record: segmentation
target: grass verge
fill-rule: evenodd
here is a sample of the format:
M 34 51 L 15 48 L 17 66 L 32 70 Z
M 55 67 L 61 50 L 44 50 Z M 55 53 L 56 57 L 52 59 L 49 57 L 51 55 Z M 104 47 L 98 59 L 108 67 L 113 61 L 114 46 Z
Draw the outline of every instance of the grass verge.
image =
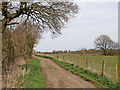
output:
M 33 59 L 29 61 L 25 64 L 19 67 L 26 70 L 25 71 L 25 72 L 29 70 L 29 71 L 27 74 L 26 72 L 24 77 L 23 79 L 23 75 L 20 75 L 18 79 L 18 84 L 17 82 L 18 87 L 31 88 L 46 88 L 46 84 L 45 77 L 41 74 L 40 65 L 40 60 L 36 58 L 34 59 Z
M 34 55 L 37 56 L 47 58 L 53 61 L 57 64 L 59 65 L 63 68 L 70 71 L 74 74 L 79 75 L 79 76 L 87 81 L 93 82 L 96 86 L 96 87 L 103 88 L 116 88 L 117 89 L 119 87 L 119 83 L 118 82 L 114 82 L 109 79 L 99 75 L 96 73 L 90 71 L 77 66 L 75 66 L 72 64 L 65 62 L 59 61 L 56 59 L 49 56 L 41 55 Z

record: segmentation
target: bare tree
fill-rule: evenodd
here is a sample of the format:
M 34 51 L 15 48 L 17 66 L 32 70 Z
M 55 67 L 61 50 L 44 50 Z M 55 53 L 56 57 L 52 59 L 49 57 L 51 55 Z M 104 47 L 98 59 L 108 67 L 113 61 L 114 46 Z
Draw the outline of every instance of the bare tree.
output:
M 3 67 L 3 75 L 1 76 L 4 76 L 4 74 L 7 79 L 8 70 L 9 71 L 13 70 L 14 66 L 19 64 L 20 63 L 16 64 L 14 63 L 20 60 L 16 58 L 21 57 L 27 58 L 31 57 L 34 45 L 37 41 L 37 39 L 41 37 L 43 31 L 47 30 L 51 32 L 53 36 L 58 36 L 56 35 L 60 34 L 61 28 L 68 22 L 70 18 L 75 16 L 75 15 L 78 11 L 78 7 L 75 3 L 69 2 L 47 2 L 43 0 L 45 2 L 17 2 L 13 1 L 7 2 L 2 2 L 2 9 L 0 12 L 1 14 L 2 12 L 2 16 L 0 16 L 0 18 L 2 22 L 2 40 L 3 44 L 2 51 L 2 55 L 3 59 L 2 63 Z M 11 32 L 11 31 L 9 27 L 10 26 L 16 25 L 17 23 L 17 27 Z M 5 84 L 7 80 L 8 81 L 9 80 L 5 79 Z M 21 22 L 22 20 L 22 24 Z M 7 85 L 6 83 L 5 85 Z
M 20 18 L 26 19 L 27 20 L 33 23 L 36 23 L 39 27 L 40 28 L 44 30 L 48 30 L 52 32 L 53 36 L 54 35 L 60 34 L 60 30 L 69 19 L 74 16 L 74 14 L 78 12 L 78 7 L 75 3 L 69 2 L 2 2 L 2 12 L 3 16 L 2 23 L 2 32 L 4 32 L 5 28 L 9 25 L 17 24 L 20 22 L 14 22 L 14 19 L 19 17 Z
M 109 36 L 105 35 L 100 35 L 99 37 L 95 39 L 94 43 L 96 48 L 101 49 L 103 51 L 103 55 L 106 55 L 107 53 L 108 48 L 109 49 L 113 49 L 114 45 L 114 43 Z

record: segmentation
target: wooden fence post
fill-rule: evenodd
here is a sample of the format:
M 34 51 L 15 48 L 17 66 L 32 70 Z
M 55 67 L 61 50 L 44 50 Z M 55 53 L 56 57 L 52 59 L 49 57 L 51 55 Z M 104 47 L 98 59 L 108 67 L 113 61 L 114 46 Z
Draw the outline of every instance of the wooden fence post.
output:
M 117 82 L 118 78 L 117 73 L 118 75 L 117 70 L 117 63 L 115 66 L 115 77 Z
M 86 67 L 88 68 L 88 60 L 87 60 L 86 64 L 87 62 L 86 66 L 87 65 Z
M 62 61 L 64 61 L 64 59 L 62 58 Z M 64 57 L 64 56 L 63 56 Z
M 88 68 L 88 60 L 86 58 L 86 68 Z
M 76 64 L 76 57 L 75 59 L 75 66 Z
M 87 63 L 88 65 L 87 60 L 87 59 L 85 59 L 85 68 L 87 68 Z
M 73 57 L 73 63 L 75 66 L 75 59 Z
M 93 59 L 92 71 L 94 70 L 94 61 Z
M 73 65 L 73 61 L 71 56 L 71 62 Z
M 102 68 L 102 76 L 104 76 L 104 72 L 105 62 L 103 59 Z
M 75 61 L 73 57 L 73 63 L 75 66 Z
M 74 64 L 76 65 L 76 57 L 74 60 Z
M 58 60 L 58 56 L 57 54 L 57 58 Z
M 81 66 L 81 58 L 79 61 L 79 66 Z
M 69 58 L 69 62 L 71 65 L 71 60 Z
M 64 57 L 63 55 L 63 59 L 64 61 Z
M 71 58 L 69 58 L 70 60 L 70 64 L 72 64 Z
M 77 60 L 76 58 L 75 63 L 77 66 Z
M 86 58 L 85 60 L 85 68 L 86 66 Z
M 74 60 L 72 56 L 72 62 L 74 65 Z

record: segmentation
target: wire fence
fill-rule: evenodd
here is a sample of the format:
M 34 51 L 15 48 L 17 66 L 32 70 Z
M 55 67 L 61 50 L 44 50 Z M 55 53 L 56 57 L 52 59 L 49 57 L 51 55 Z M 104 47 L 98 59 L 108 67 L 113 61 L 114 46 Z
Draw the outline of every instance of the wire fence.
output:
M 77 65 L 85 69 L 89 69 L 90 71 L 98 73 L 98 74 L 108 78 L 114 81 L 117 81 L 118 79 L 118 56 L 102 56 L 96 55 L 98 56 L 87 55 L 71 54 L 51 54 L 49 55 L 55 58 L 64 62 L 67 62 L 72 64 Z

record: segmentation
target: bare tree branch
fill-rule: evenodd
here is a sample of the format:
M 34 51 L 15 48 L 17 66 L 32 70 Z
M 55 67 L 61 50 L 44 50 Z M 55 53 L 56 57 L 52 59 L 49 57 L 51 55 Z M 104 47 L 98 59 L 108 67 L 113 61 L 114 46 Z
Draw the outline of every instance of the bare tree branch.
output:
M 75 16 L 76 13 L 78 13 L 78 7 L 75 3 L 69 2 L 45 2 L 47 3 L 41 2 L 18 2 L 17 4 L 13 2 L 3 2 L 2 5 L 3 5 L 2 8 L 2 12 L 4 17 L 2 21 L 3 31 L 4 31 L 8 24 L 10 22 L 16 18 L 21 16 L 22 15 L 27 15 L 27 18 L 26 19 L 33 23 L 38 24 L 39 27 L 45 30 L 45 29 L 51 31 L 53 35 L 56 34 L 56 35 L 61 33 L 60 32 L 61 28 L 66 24 L 64 23 L 67 23 L 70 18 Z

